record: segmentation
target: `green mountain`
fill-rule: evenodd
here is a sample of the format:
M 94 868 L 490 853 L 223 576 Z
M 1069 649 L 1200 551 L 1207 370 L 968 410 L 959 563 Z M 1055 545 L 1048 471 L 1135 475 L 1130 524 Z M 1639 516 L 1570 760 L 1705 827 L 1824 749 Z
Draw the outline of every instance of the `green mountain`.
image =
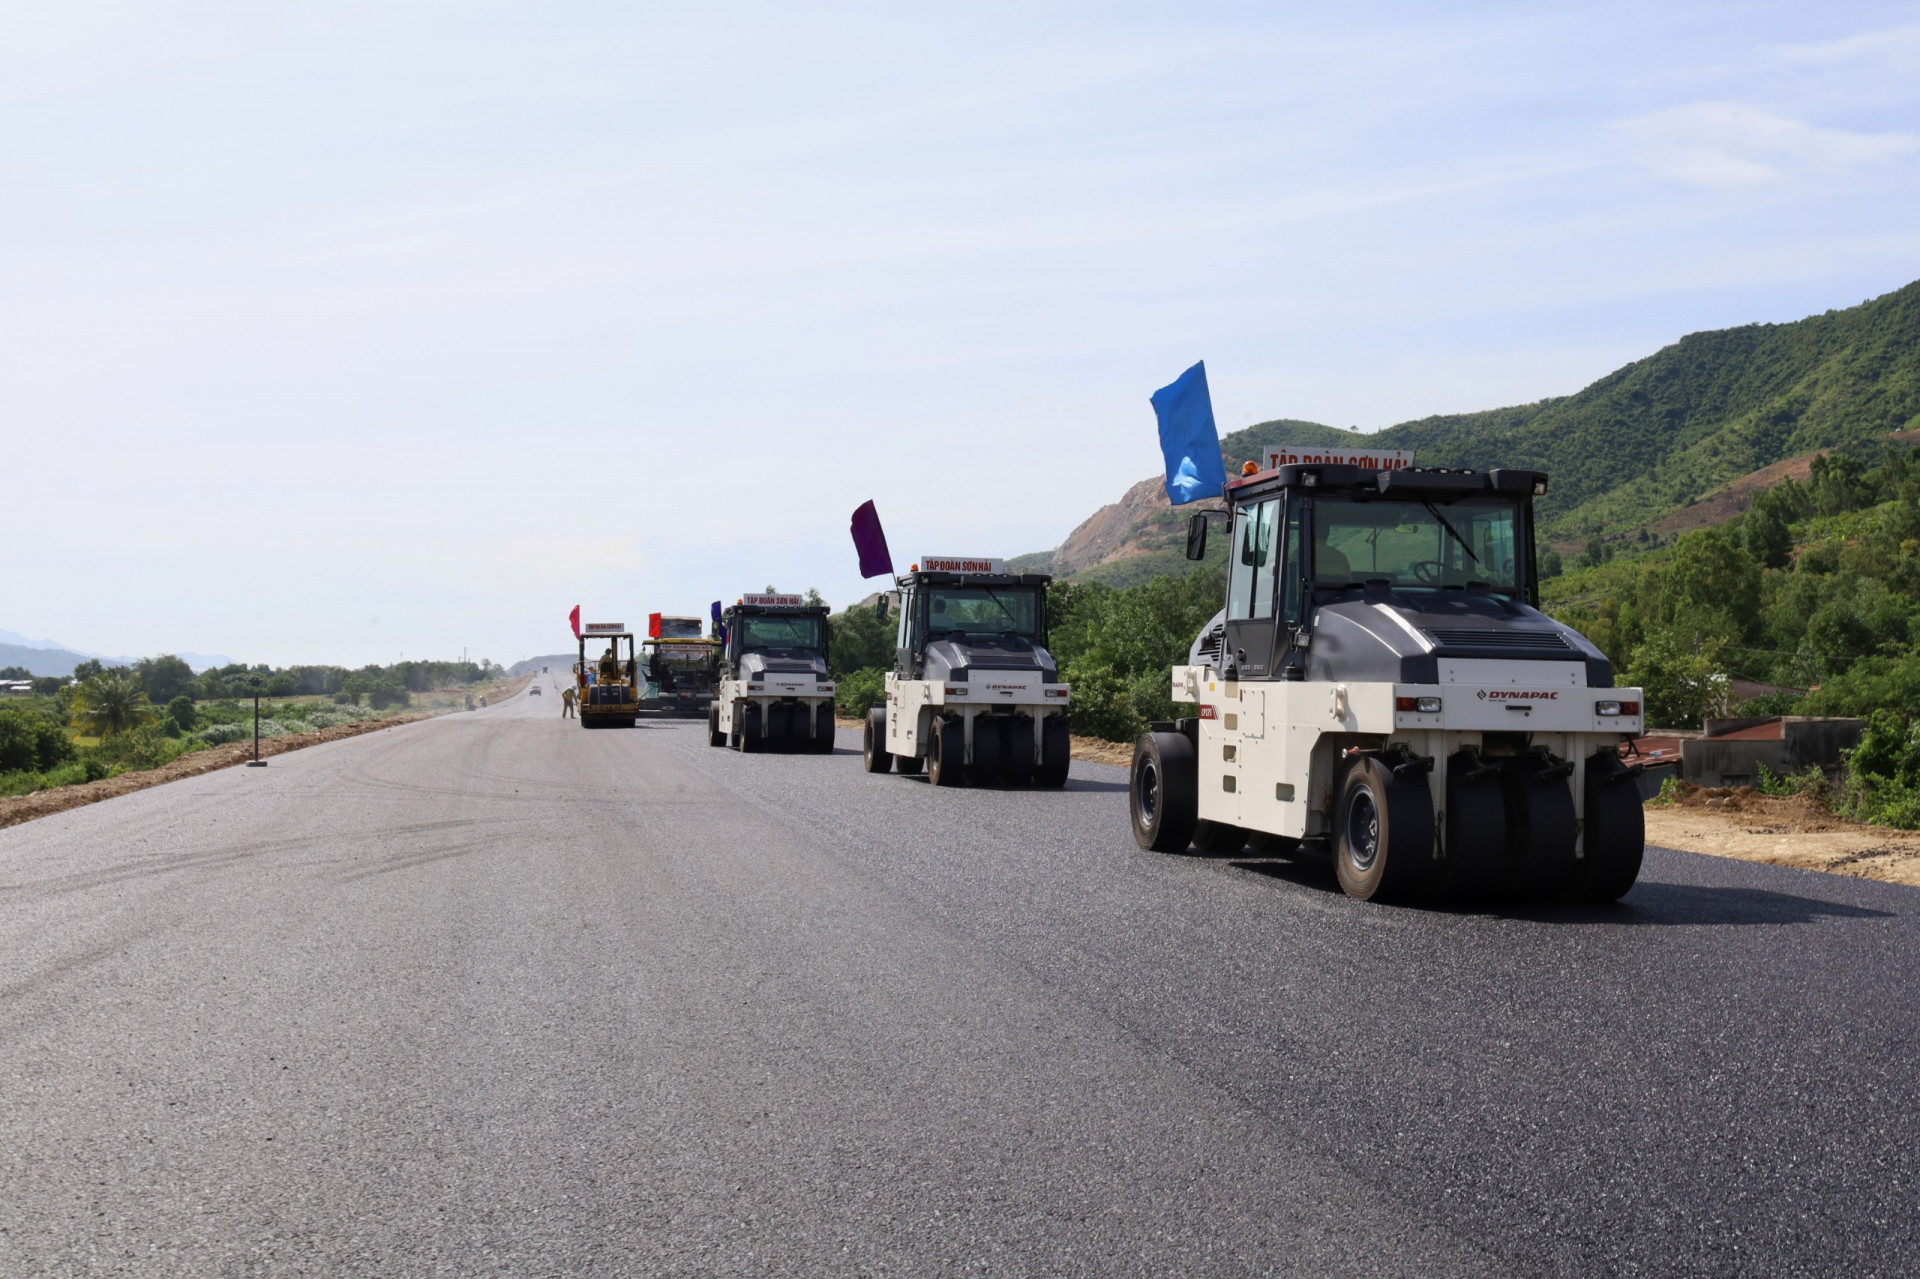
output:
M 1552 489 L 1540 508 L 1545 525 L 1557 534 L 1584 535 L 1646 524 L 1752 471 L 1821 448 L 1865 448 L 1893 431 L 1920 427 L 1920 281 L 1861 305 L 1785 324 L 1760 324 L 1693 334 L 1566 397 L 1530 405 L 1402 423 L 1366 438 L 1378 447 L 1413 448 L 1421 465 L 1506 466 L 1545 470 L 1552 476 Z
M 1274 420 L 1231 434 L 1221 442 L 1230 472 L 1276 443 L 1411 449 L 1419 465 L 1529 468 L 1549 472 L 1552 487 L 1538 507 L 1544 532 L 1562 542 L 1642 529 L 1756 471 L 1826 448 L 1872 455 L 1891 432 L 1920 429 L 1920 281 L 1857 306 L 1785 324 L 1763 324 L 1692 334 L 1569 395 L 1527 405 L 1409 421 L 1366 435 L 1302 421 Z M 1134 486 L 1120 501 L 1094 514 L 1053 551 L 1020 558 L 1030 567 L 1122 585 L 1185 566 L 1176 549 L 1184 517 L 1169 507 L 1157 477 Z M 1774 476 L 1740 486 L 1739 507 Z

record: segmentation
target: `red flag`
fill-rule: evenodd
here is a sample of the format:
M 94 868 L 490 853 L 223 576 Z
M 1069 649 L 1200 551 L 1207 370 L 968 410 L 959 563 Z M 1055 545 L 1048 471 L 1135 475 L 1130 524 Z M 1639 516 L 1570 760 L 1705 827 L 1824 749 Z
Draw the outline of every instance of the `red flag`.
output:
M 661 634 L 662 622 L 662 613 L 651 613 L 649 617 L 649 624 L 648 634 L 650 638 L 659 638 Z
M 581 608 L 576 604 L 569 615 L 570 623 L 577 640 L 581 637 L 580 616 Z

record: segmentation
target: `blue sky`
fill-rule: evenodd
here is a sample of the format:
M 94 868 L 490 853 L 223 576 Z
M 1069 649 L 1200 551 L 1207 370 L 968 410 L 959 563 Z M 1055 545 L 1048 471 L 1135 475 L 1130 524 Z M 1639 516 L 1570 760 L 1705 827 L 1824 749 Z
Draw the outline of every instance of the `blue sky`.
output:
M 1148 394 L 1205 357 L 1223 431 L 1278 416 L 1371 428 L 1565 393 L 1688 332 L 1850 306 L 1920 275 L 1920 18 L 1910 4 L 1315 6 L 569 4 L 0 3 L 0 626 L 102 652 L 208 651 L 259 661 L 376 661 L 468 651 L 506 661 L 567 646 L 566 610 L 631 621 L 772 583 L 847 602 L 863 593 L 845 526 L 856 504 L 876 498 L 897 555 L 1041 550 L 1158 464 Z

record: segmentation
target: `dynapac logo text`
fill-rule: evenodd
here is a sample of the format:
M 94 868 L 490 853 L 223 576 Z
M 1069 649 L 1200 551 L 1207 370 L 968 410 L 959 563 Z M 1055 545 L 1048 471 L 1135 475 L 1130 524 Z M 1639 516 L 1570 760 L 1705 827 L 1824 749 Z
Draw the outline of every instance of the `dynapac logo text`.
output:
M 1558 691 L 1481 690 L 1477 695 L 1483 700 L 1514 701 L 1534 701 L 1557 700 Z

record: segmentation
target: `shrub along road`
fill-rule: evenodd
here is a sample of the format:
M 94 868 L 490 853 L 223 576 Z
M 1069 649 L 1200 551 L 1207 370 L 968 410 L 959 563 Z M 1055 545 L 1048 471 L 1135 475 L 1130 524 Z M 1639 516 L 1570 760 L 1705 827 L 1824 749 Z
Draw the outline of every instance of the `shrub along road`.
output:
M 1121 771 L 1080 762 L 1065 793 L 934 792 L 921 779 L 863 774 L 848 732 L 835 756 L 748 757 L 708 748 L 700 722 L 584 732 L 549 698 L 513 701 L 183 780 L 0 832 L 0 1273 L 947 1273 L 1901 1273 L 1916 1255 L 1920 890 L 1689 855 L 1653 853 L 1645 880 L 1620 908 L 1422 912 L 1350 902 L 1313 867 L 1142 854 L 1128 838 Z
M 254 758 L 256 743 L 250 738 L 193 751 L 154 768 L 131 771 L 94 781 L 58 787 L 17 796 L 0 796 L 0 827 L 9 826 L 220 769 L 239 766 Z M 427 717 L 426 713 L 355 722 L 323 729 L 264 738 L 257 744 L 260 757 L 264 758 L 393 727 Z

